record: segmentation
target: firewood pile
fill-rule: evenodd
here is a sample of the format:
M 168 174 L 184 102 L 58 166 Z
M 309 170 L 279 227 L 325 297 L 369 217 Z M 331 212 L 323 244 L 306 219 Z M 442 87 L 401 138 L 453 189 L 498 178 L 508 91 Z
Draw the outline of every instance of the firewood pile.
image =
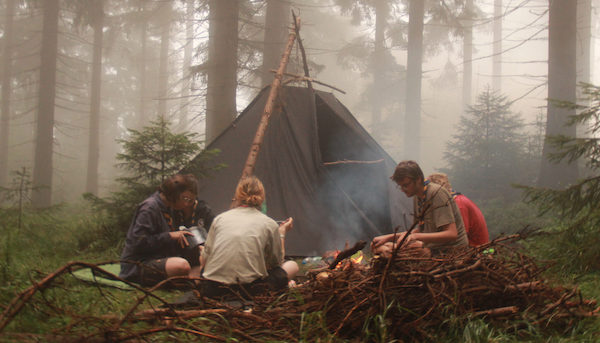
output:
M 366 325 L 378 315 L 384 315 L 389 337 L 405 341 L 421 341 L 430 337 L 430 333 L 439 331 L 451 317 L 466 321 L 473 318 L 485 318 L 499 326 L 516 329 L 525 322 L 544 328 L 566 328 L 579 318 L 595 316 L 599 310 L 595 301 L 583 299 L 577 289 L 551 285 L 542 279 L 540 274 L 543 270 L 533 259 L 522 253 L 512 244 L 520 235 L 514 235 L 478 248 L 438 258 L 418 258 L 405 254 L 400 254 L 391 260 L 374 258 L 369 266 L 359 265 L 347 261 L 332 271 L 315 271 L 307 284 L 294 290 L 298 295 L 288 296 L 275 307 L 268 301 L 263 302 L 266 306 L 256 310 L 254 314 L 268 318 L 273 323 L 287 322 L 278 318 L 310 312 L 323 311 L 329 331 L 344 338 L 360 337 Z
M 150 340 L 203 338 L 209 341 L 226 341 L 230 336 L 245 341 L 313 341 L 327 336 L 347 339 L 365 336 L 365 332 L 377 331 L 384 327 L 388 338 L 407 342 L 428 340 L 450 323 L 464 323 L 477 317 L 503 329 L 518 329 L 523 325 L 534 325 L 543 330 L 547 328 L 567 329 L 580 318 L 596 316 L 598 312 L 595 301 L 583 299 L 577 288 L 552 285 L 541 277 L 542 268 L 515 245 L 520 236 L 514 235 L 490 243 L 484 246 L 441 257 L 413 257 L 400 249 L 394 258 L 386 259 L 376 257 L 366 264 L 357 264 L 346 258 L 333 269 L 325 267 L 307 271 L 308 280 L 283 294 L 273 294 L 252 298 L 252 307 L 243 309 L 203 297 L 198 291 L 193 290 L 193 301 L 176 306 L 162 299 L 152 290 L 143 290 L 134 305 L 122 314 L 108 313 L 103 314 L 77 313 L 77 307 L 60 308 L 44 296 L 33 305 L 39 310 L 45 305 L 48 311 L 72 317 L 69 323 L 56 329 L 49 335 L 2 333 L 2 328 L 16 316 L 15 305 L 33 301 L 31 288 L 6 307 L 0 318 L 0 337 L 20 340 L 111 342 Z M 51 288 L 51 283 L 37 283 L 39 290 Z M 98 292 L 107 297 L 106 290 Z

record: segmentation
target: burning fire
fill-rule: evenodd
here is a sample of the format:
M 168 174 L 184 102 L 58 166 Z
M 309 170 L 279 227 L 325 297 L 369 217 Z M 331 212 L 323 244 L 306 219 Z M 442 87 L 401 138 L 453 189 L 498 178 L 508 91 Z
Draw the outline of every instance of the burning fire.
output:
M 353 263 L 357 264 L 361 264 L 363 260 L 364 257 L 362 251 L 358 251 L 358 252 L 351 256 L 350 259 Z
M 340 253 L 339 249 L 334 251 L 330 251 L 326 252 L 323 256 L 323 259 L 329 264 L 333 262 L 339 254 Z M 355 254 L 348 258 L 353 264 L 357 264 L 358 265 L 362 264 L 364 257 L 364 256 L 361 250 L 355 253 Z M 343 264 L 344 261 L 340 261 L 336 266 L 335 268 L 341 268 Z

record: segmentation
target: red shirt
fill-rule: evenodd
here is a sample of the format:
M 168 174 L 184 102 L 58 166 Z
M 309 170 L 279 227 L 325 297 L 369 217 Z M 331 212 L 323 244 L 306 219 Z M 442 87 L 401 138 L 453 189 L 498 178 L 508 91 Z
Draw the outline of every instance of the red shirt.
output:
M 471 246 L 477 246 L 489 242 L 489 235 L 486 223 L 482 213 L 475 203 L 462 194 L 457 194 L 454 199 L 459 208 L 467 234 L 470 247 Z

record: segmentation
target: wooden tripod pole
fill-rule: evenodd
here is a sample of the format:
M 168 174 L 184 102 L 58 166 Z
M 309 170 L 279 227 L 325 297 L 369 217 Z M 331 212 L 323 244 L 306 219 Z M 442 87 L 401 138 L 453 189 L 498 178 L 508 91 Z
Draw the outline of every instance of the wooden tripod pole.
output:
M 296 30 L 300 28 L 300 19 L 296 18 L 295 26 L 297 29 L 291 28 L 287 44 L 280 62 L 279 67 L 274 77 L 262 116 L 253 141 L 241 176 L 240 181 L 245 178 L 253 174 L 258 154 L 260 150 L 269 121 L 271 115 L 274 107 L 278 92 L 282 82 L 283 75 L 285 71 L 293 45 L 297 35 Z M 233 206 L 235 202 L 235 198 L 231 204 Z

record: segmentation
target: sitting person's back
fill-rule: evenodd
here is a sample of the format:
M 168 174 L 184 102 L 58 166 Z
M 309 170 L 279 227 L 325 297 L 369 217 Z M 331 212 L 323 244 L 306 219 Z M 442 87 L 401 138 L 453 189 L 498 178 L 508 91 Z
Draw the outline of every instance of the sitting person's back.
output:
M 268 270 L 279 266 L 283 258 L 281 251 L 281 246 L 277 223 L 253 207 L 238 207 L 221 214 L 215 218 L 213 226 L 209 232 L 204 252 L 207 257 L 206 265 L 203 272 L 203 276 L 208 279 L 228 284 L 249 283 L 259 278 L 264 278 L 268 276 Z
M 203 292 L 205 296 L 213 297 L 231 294 L 251 295 L 270 290 L 280 290 L 286 287 L 290 279 L 294 277 L 298 270 L 297 264 L 291 260 L 283 263 L 285 234 L 292 226 L 291 218 L 280 226 L 272 219 L 260 212 L 260 208 L 265 198 L 264 186 L 256 177 L 249 177 L 242 180 L 236 190 L 236 207 L 219 215 L 215 218 L 209 231 L 201 259 L 204 281 Z

